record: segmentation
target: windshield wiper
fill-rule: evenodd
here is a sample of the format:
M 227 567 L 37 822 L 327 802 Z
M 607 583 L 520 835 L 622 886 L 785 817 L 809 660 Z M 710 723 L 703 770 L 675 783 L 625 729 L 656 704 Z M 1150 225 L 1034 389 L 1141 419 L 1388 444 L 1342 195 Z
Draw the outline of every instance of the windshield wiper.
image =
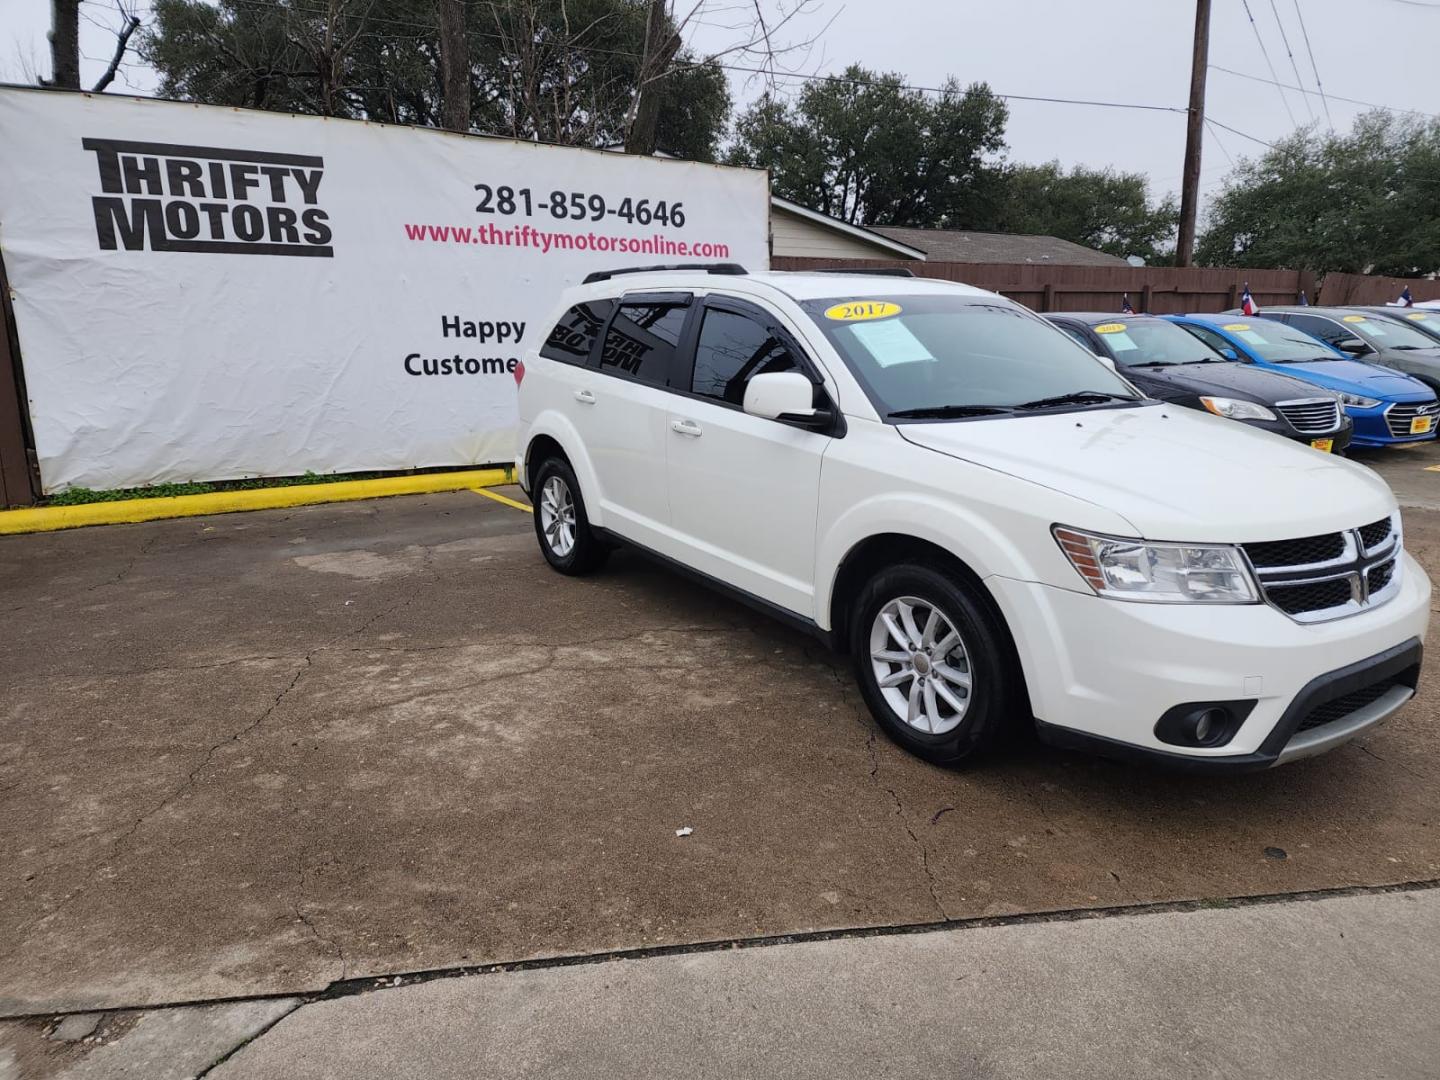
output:
M 1088 390 L 1039 399 L 1014 406 L 1018 409 L 1040 409 L 1075 404 L 1101 403 L 1107 401 L 1135 401 L 1140 399 L 1127 395 L 1120 395 L 1099 391 Z
M 1009 407 L 957 404 L 949 405 L 928 406 L 889 411 L 888 416 L 892 418 L 933 418 L 999 415 L 1013 411 Z

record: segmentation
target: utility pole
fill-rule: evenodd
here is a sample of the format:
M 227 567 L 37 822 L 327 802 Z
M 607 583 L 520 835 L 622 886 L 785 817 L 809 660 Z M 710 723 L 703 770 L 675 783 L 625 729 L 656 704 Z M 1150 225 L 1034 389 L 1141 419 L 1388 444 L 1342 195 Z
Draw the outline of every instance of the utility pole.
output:
M 1182 184 L 1181 206 L 1175 265 L 1183 267 L 1192 265 L 1197 213 L 1204 123 L 1204 113 L 1211 6 L 1211 0 L 1197 0 L 1185 155 Z

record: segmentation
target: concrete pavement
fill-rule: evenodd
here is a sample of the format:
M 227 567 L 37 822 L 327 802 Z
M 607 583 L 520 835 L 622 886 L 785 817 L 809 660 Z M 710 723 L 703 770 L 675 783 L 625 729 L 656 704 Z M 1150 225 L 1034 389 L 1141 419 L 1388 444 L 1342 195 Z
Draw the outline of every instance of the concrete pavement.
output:
M 205 1075 L 212 1080 L 445 1080 L 449 1078 L 719 1078 L 774 1076 L 793 1078 L 1107 1078 L 1265 1077 L 1269 1080 L 1420 1080 L 1434 1077 L 1440 1054 L 1440 891 L 1432 890 L 810 943 L 449 979 L 302 1006 Z

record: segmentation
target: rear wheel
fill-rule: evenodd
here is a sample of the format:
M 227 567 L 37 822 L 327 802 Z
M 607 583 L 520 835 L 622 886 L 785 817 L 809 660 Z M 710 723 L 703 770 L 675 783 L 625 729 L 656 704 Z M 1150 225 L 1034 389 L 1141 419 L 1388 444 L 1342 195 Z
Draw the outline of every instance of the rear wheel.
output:
M 904 564 L 882 571 L 871 580 L 857 600 L 852 619 L 852 649 L 862 694 L 874 717 L 892 740 L 923 759 L 946 766 L 955 765 L 991 747 L 1004 729 L 1020 695 L 1014 665 L 1008 662 L 1006 639 L 992 612 L 973 594 L 973 586 L 937 568 L 919 564 Z
M 568 575 L 581 575 L 599 569 L 610 552 L 590 527 L 577 480 L 567 461 L 553 457 L 544 461 L 536 471 L 533 489 L 535 493 L 533 515 L 536 534 L 543 555 L 554 569 Z

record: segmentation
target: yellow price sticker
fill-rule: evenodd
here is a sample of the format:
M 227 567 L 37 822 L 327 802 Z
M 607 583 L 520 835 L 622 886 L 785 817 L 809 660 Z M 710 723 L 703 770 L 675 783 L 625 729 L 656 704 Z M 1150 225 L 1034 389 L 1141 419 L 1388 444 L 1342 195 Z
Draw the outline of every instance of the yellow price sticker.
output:
M 869 301 L 855 300 L 834 305 L 825 310 L 825 318 L 835 321 L 865 321 L 890 317 L 901 313 L 903 309 L 899 304 L 886 301 Z
M 1125 323 L 1108 323 L 1094 327 L 1095 332 L 1101 334 L 1111 334 L 1124 332 L 1127 328 Z
M 1240 323 L 1228 324 L 1223 326 L 1223 330 L 1230 332 L 1238 332 L 1249 331 L 1251 328 L 1250 324 Z
M 1424 313 L 1410 313 L 1406 317 L 1411 320 L 1425 320 L 1428 316 Z
M 1358 323 L 1367 321 L 1367 317 L 1362 315 L 1347 315 L 1343 317 L 1343 321 L 1347 323 Z

